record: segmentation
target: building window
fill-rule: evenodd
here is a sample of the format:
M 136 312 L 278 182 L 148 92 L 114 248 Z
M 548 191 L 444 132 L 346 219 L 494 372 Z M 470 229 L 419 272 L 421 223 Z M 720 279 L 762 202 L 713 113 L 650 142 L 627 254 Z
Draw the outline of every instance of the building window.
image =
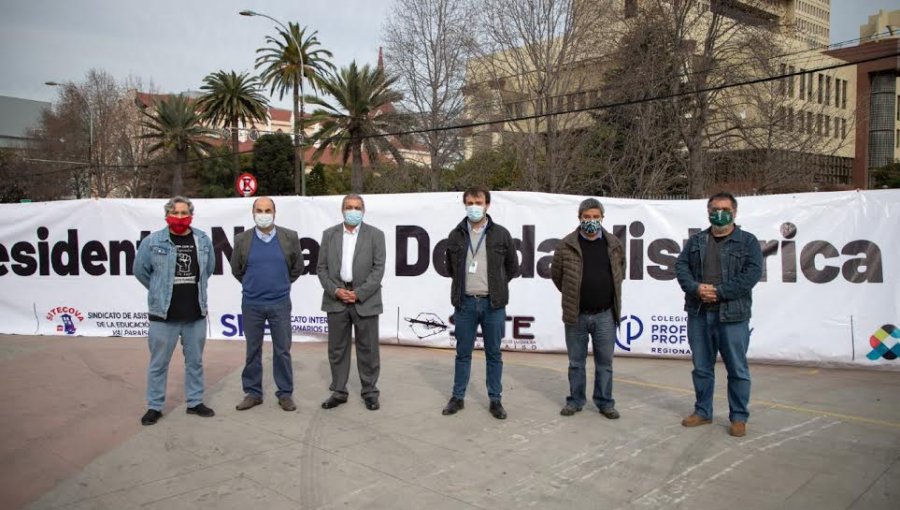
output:
M 820 114 L 817 114 L 816 121 L 816 133 L 818 136 L 822 136 L 823 132 L 823 116 L 820 112 Z
M 840 107 L 840 103 L 841 93 L 840 82 L 843 81 L 839 79 L 835 79 L 835 101 L 834 105 L 836 108 Z
M 801 73 L 799 77 L 800 79 L 800 99 L 805 99 L 806 93 L 806 77 L 805 70 L 801 68 L 800 71 L 802 74 Z
M 825 91 L 824 104 L 830 104 L 831 94 L 831 90 L 832 80 L 830 76 L 825 76 Z
M 806 132 L 811 134 L 812 132 L 813 134 L 814 124 L 814 114 L 810 111 L 806 112 Z
M 834 121 L 834 132 L 833 137 L 837 139 L 838 137 L 839 139 L 840 129 L 840 121 L 841 119 L 835 116 Z
M 783 62 L 780 66 L 780 74 L 782 78 L 779 83 L 779 93 L 783 96 L 787 96 L 787 78 L 783 76 L 785 76 L 787 67 Z
M 825 131 L 824 136 L 826 137 L 830 137 L 831 135 L 831 118 L 825 114 L 824 118 L 823 125 Z
M 842 88 L 841 107 L 842 109 L 846 109 L 847 105 L 847 82 L 846 80 L 842 80 Z
M 842 139 L 846 139 L 847 133 L 847 128 L 846 119 L 842 118 L 841 121 L 841 135 Z
M 637 0 L 625 0 L 624 12 L 625 18 L 631 18 L 637 16 Z
M 789 66 L 789 72 L 791 76 L 788 79 L 788 97 L 794 97 L 795 91 L 795 78 L 794 74 L 796 70 L 794 66 Z M 898 120 L 900 120 L 900 100 L 898 100 Z
M 822 104 L 823 100 L 823 78 L 824 78 L 823 74 L 819 73 L 817 77 L 818 79 L 817 96 L 817 100 L 818 104 Z
M 787 116 L 786 120 L 787 130 L 789 132 L 794 130 L 794 112 L 792 108 L 788 108 L 787 111 Z
M 896 120 L 899 121 L 900 121 L 900 95 L 898 95 L 896 104 L 897 108 Z
M 807 94 L 807 101 L 812 101 L 813 97 L 813 73 L 810 73 L 807 75 L 808 77 Z

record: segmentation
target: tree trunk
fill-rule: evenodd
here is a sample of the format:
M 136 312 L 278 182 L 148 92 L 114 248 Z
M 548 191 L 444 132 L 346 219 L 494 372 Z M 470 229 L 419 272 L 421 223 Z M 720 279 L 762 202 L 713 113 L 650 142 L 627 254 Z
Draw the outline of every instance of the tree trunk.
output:
M 176 159 L 177 159 L 173 174 L 172 195 L 183 195 L 184 191 L 183 173 L 184 167 L 187 161 L 187 150 L 179 150 L 176 154 Z
M 352 155 L 351 186 L 352 193 L 362 194 L 364 183 L 363 174 L 363 166 L 362 157 L 361 142 L 354 142 L 351 149 Z
M 238 122 L 238 118 L 232 118 L 230 124 L 232 128 L 231 137 L 232 135 L 233 159 L 234 170 L 236 177 L 240 172 L 240 154 L 239 145 Z
M 299 142 L 300 124 L 301 123 L 299 107 L 300 96 L 299 91 L 299 83 L 295 82 L 293 86 L 293 95 L 294 133 L 293 141 L 294 147 L 294 173 L 293 177 L 295 194 L 301 195 L 302 191 L 302 186 L 301 161 L 303 157 L 301 146 Z

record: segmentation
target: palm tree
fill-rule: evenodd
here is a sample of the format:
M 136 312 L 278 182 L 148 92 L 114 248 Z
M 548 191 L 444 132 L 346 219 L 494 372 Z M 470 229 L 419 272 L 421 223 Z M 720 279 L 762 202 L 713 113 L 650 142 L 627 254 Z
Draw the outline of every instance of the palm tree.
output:
M 221 70 L 204 77 L 204 85 L 199 88 L 206 93 L 197 100 L 196 105 L 200 112 L 201 119 L 212 125 L 218 125 L 223 124 L 231 129 L 234 168 L 236 172 L 240 172 L 240 161 L 238 129 L 241 123 L 246 126 L 257 121 L 262 122 L 266 120 L 268 113 L 268 100 L 258 92 L 260 84 L 256 77 L 252 77 L 247 73 L 226 72 Z
M 262 82 L 271 89 L 271 93 L 278 92 L 281 100 L 289 90 L 293 97 L 295 160 L 295 170 L 294 181 L 296 193 L 301 194 L 303 178 L 302 171 L 303 157 L 299 135 L 302 131 L 303 113 L 303 81 L 308 81 L 313 91 L 317 90 L 324 74 L 335 66 L 329 61 L 333 53 L 320 47 L 316 31 L 306 35 L 306 28 L 300 29 L 299 24 L 288 22 L 288 30 L 278 29 L 279 37 L 266 36 L 266 41 L 270 46 L 257 49 L 256 69 L 263 68 L 261 75 Z
M 365 150 L 371 165 L 377 160 L 379 153 L 390 152 L 397 163 L 402 163 L 403 159 L 397 148 L 384 134 L 401 130 L 409 124 L 407 115 L 396 113 L 391 104 L 402 99 L 402 94 L 392 88 L 397 77 L 388 77 L 380 66 L 372 70 L 368 64 L 360 68 L 354 60 L 349 67 L 342 68 L 339 73 L 323 79 L 320 85 L 323 92 L 335 98 L 337 106 L 333 106 L 323 99 L 309 96 L 306 101 L 321 107 L 314 112 L 313 117 L 320 123 L 320 127 L 312 137 L 319 144 L 314 156 L 318 159 L 328 147 L 341 152 L 344 164 L 352 157 L 351 188 L 353 193 L 362 193 L 363 184 L 362 151 Z
M 213 134 L 212 130 L 203 126 L 199 115 L 188 98 L 180 94 L 159 100 L 152 109 L 143 110 L 144 119 L 141 124 L 148 132 L 141 136 L 154 142 L 148 149 L 148 155 L 161 150 L 174 152 L 176 160 L 172 186 L 172 194 L 177 195 L 184 193 L 183 172 L 190 153 L 204 155 L 213 147 L 205 138 Z

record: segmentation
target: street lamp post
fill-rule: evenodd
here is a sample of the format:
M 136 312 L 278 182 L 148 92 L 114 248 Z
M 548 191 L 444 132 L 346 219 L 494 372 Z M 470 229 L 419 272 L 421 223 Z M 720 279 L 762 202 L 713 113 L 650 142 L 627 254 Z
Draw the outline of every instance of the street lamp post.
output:
M 267 18 L 281 27 L 287 36 L 297 47 L 300 66 L 299 101 L 299 115 L 295 116 L 294 123 L 295 131 L 294 135 L 295 157 L 294 165 L 295 175 L 299 172 L 301 181 L 301 196 L 306 196 L 306 180 L 304 156 L 302 146 L 302 142 L 305 138 L 304 125 L 303 120 L 304 110 L 303 82 L 305 79 L 305 63 L 303 59 L 303 54 L 301 42 L 295 39 L 290 29 L 277 19 L 268 15 L 250 10 L 239 11 L 239 15 L 251 17 L 256 16 Z
M 78 87 L 71 83 L 63 83 L 52 81 L 46 81 L 45 85 L 56 87 L 71 87 L 75 93 L 82 102 L 88 114 L 89 120 L 89 136 L 88 159 L 88 166 L 89 186 L 92 199 L 97 197 L 97 191 L 94 186 L 93 144 L 94 146 L 93 133 L 94 115 L 90 104 L 78 88 Z

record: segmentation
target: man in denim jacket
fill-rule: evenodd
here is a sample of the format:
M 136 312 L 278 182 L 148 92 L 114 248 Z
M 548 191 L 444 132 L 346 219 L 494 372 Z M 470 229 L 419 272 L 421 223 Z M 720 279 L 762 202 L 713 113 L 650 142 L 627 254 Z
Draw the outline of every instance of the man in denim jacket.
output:
M 204 417 L 214 416 L 214 411 L 203 404 L 204 389 L 202 355 L 206 337 L 207 291 L 208 280 L 216 267 L 211 239 L 204 232 L 190 227 L 194 207 L 190 200 L 179 195 L 170 199 L 164 206 L 167 228 L 154 232 L 140 243 L 134 265 L 134 276 L 148 289 L 150 362 L 148 368 L 147 400 L 148 410 L 140 421 L 144 425 L 153 425 L 161 417 L 165 400 L 168 366 L 180 336 L 185 360 L 185 390 L 188 413 Z
M 694 368 L 692 374 L 696 400 L 694 412 L 681 422 L 684 427 L 693 427 L 711 423 L 713 414 L 714 372 L 717 353 L 721 353 L 728 375 L 727 389 L 729 405 L 730 435 L 737 437 L 745 436 L 751 383 L 746 354 L 749 346 L 752 290 L 761 277 L 762 253 L 757 237 L 733 224 L 737 211 L 737 200 L 729 193 L 718 193 L 709 199 L 707 206 L 711 227 L 690 237 L 676 264 L 677 279 L 685 295 L 688 335 Z

